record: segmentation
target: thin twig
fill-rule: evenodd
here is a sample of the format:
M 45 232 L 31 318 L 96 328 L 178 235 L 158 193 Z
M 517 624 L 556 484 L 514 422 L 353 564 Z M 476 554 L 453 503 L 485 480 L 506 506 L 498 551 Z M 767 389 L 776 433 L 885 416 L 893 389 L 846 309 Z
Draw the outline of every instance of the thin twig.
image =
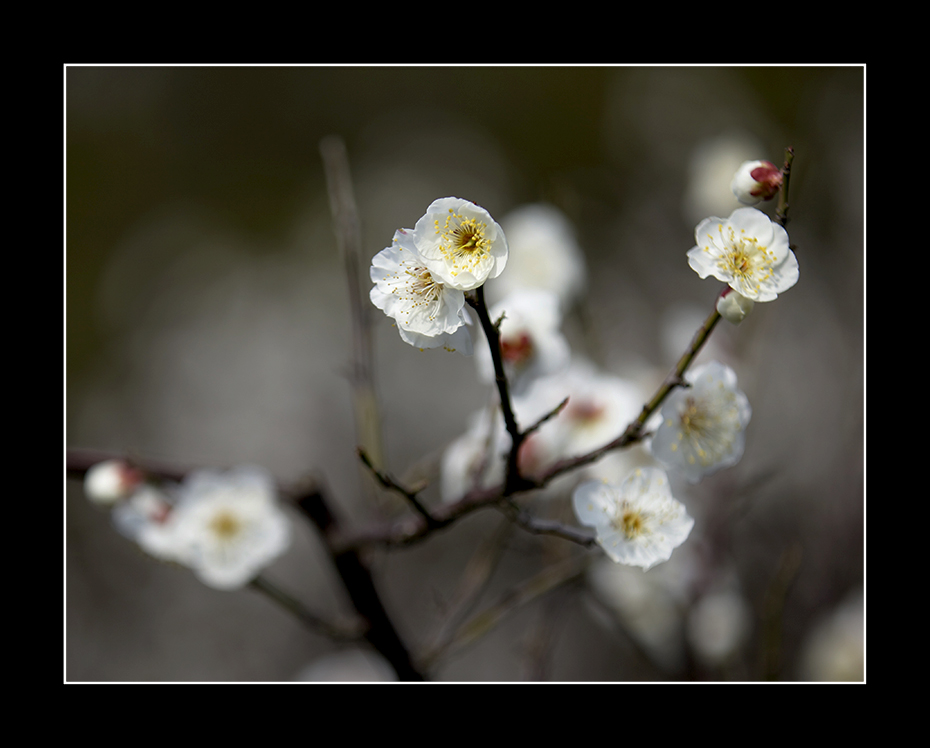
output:
M 414 491 L 406 488 L 398 483 L 386 473 L 376 468 L 363 448 L 357 447 L 357 453 L 359 457 L 372 473 L 382 487 L 391 490 L 405 498 L 426 521 L 428 530 L 439 529 L 447 525 L 451 520 L 440 521 L 436 520 L 417 498 L 417 494 L 421 489 Z
M 791 168 L 794 156 L 794 151 L 792 147 L 788 146 L 785 152 L 785 158 L 784 165 L 782 169 L 782 182 L 779 193 L 779 200 L 776 212 L 776 220 L 783 228 L 787 226 L 789 203 L 788 198 L 789 184 Z
M 326 621 L 312 612 L 298 600 L 271 583 L 261 575 L 250 581 L 250 586 L 263 594 L 291 613 L 310 629 L 319 634 L 338 640 L 356 640 L 363 637 L 367 628 L 366 623 L 360 620 L 343 623 L 334 623 Z
M 376 466 L 383 466 L 383 450 L 378 403 L 374 381 L 374 373 L 370 305 L 361 285 L 364 262 L 361 249 L 361 232 L 345 143 L 337 136 L 330 136 L 320 141 L 320 151 L 323 162 L 337 243 L 345 266 L 352 333 L 353 353 L 351 371 L 351 381 L 357 438 Z
M 477 615 L 456 631 L 455 635 L 440 648 L 429 651 L 418 659 L 423 667 L 431 667 L 439 660 L 453 652 L 465 648 L 498 626 L 510 613 L 556 588 L 577 578 L 584 572 L 594 557 L 591 553 L 573 557 L 557 564 L 550 565 L 534 576 L 502 595 L 498 602 Z

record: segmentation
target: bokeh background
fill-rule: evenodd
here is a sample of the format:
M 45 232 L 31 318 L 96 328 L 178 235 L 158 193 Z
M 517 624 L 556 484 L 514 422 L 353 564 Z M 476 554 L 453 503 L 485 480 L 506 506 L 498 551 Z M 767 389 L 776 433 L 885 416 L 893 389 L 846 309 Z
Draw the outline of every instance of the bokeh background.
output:
M 348 371 L 352 339 L 345 277 L 333 230 L 319 145 L 330 134 L 345 139 L 351 165 L 366 260 L 389 244 L 395 228 L 411 227 L 435 198 L 451 195 L 473 199 L 499 219 L 524 203 L 548 202 L 570 218 L 587 261 L 590 282 L 582 312 L 565 323 L 576 348 L 610 372 L 657 386 L 712 303 L 720 284 L 700 280 L 685 261 L 697 221 L 738 208 L 727 186 L 736 164 L 752 157 L 782 162 L 785 146 L 795 147 L 789 231 L 802 270 L 798 285 L 736 327 L 721 322 L 708 352 L 732 365 L 754 410 L 741 463 L 676 493 L 697 520 L 694 536 L 667 564 L 650 571 L 600 568 L 506 617 L 498 628 L 433 669 L 437 681 L 525 681 L 746 680 L 863 677 L 864 437 L 864 68 L 854 67 L 75 67 L 66 68 L 66 447 L 117 451 L 185 466 L 263 465 L 287 483 L 311 475 L 322 481 L 347 522 L 362 524 L 375 515 L 357 460 Z M 358 654 L 312 634 L 254 591 L 222 592 L 204 587 L 188 571 L 151 560 L 115 531 L 106 513 L 86 501 L 79 481 L 65 480 L 65 678 L 74 681 L 291 681 L 300 677 L 365 678 Z M 470 359 L 439 350 L 416 352 L 381 317 L 374 317 L 376 370 L 387 464 L 395 475 L 433 474 L 440 453 L 491 396 Z M 399 629 L 414 651 L 433 637 L 469 559 L 501 521 L 492 511 L 479 513 L 419 546 L 372 556 L 373 571 Z M 313 530 L 294 513 L 296 544 L 266 575 L 323 613 L 349 611 Z M 564 551 L 565 543 L 510 533 L 482 603 L 490 603 Z

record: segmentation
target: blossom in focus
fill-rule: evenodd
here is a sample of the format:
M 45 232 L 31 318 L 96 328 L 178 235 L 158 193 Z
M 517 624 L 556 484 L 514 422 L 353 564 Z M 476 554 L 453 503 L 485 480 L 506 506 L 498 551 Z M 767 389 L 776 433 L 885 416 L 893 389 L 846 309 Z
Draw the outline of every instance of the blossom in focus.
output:
M 423 216 L 417 221 L 413 233 L 414 242 L 428 269 L 437 280 L 451 288 L 466 291 L 482 286 L 488 279 L 499 276 L 507 263 L 509 251 L 507 241 L 502 229 L 485 209 L 469 201 L 454 197 L 447 197 L 434 201 Z
M 686 540 L 695 522 L 687 513 L 684 506 L 672 496 L 667 475 L 661 469 L 645 467 L 634 470 L 619 486 L 598 480 L 587 482 L 577 487 L 573 494 L 573 504 L 576 516 L 582 524 L 595 528 L 597 542 L 613 561 L 633 566 L 639 566 L 646 570 L 670 558 L 674 549 Z
M 789 247 L 789 239 L 785 229 L 754 208 L 741 208 L 734 211 L 727 219 L 712 217 L 700 221 L 695 231 L 696 246 L 688 252 L 689 264 L 701 278 L 712 276 L 724 282 L 743 296 L 755 302 L 770 301 L 796 284 L 799 274 L 797 259 Z
M 219 589 L 235 589 L 248 583 L 289 547 L 291 539 L 290 522 L 279 506 L 274 482 L 265 471 L 251 467 L 241 467 L 225 473 L 204 470 L 191 473 L 179 488 L 178 499 L 169 519 L 174 537 L 175 548 L 180 562 L 190 567 L 203 583 Z
M 564 314 L 586 289 L 587 273 L 584 255 L 577 241 L 574 229 L 565 215 L 556 207 L 542 203 L 524 205 L 501 218 L 501 224 L 505 229 L 509 251 L 507 270 L 489 289 L 494 301 L 502 300 L 519 289 L 531 288 L 549 291 L 558 297 L 561 310 Z
M 661 422 L 652 438 L 650 447 L 654 456 L 669 467 L 681 471 L 693 484 L 722 468 L 736 464 L 743 454 L 746 428 L 751 416 L 751 408 L 745 394 L 737 388 L 737 378 L 732 369 L 716 360 L 696 368 L 684 375 L 691 387 L 675 389 L 667 398 L 661 410 Z
M 503 316 L 499 329 L 501 342 L 501 356 L 504 368 L 514 394 L 522 393 L 535 379 L 564 370 L 569 365 L 571 354 L 569 344 L 560 330 L 562 320 L 557 296 L 547 291 L 532 289 L 517 290 L 503 301 L 491 308 L 489 313 L 491 320 L 495 322 Z M 479 370 L 485 381 L 493 382 L 495 377 L 493 361 L 487 346 L 480 346 L 477 355 Z
M 744 161 L 735 174 L 731 182 L 731 189 L 739 202 L 749 206 L 772 199 L 778 192 L 783 180 L 783 175 L 780 169 L 770 162 L 765 160 Z
M 754 302 L 728 287 L 724 291 L 718 298 L 716 304 L 716 310 L 722 317 L 733 324 L 739 324 L 752 310 L 754 306 Z
M 392 245 L 384 249 L 373 258 L 369 276 L 374 284 L 370 292 L 370 298 L 373 304 L 394 320 L 401 338 L 409 344 L 422 349 L 441 347 L 471 355 L 472 346 L 463 292 L 443 284 L 428 270 L 413 241 L 413 233 L 405 228 L 395 232 Z
M 84 492 L 88 499 L 97 504 L 104 505 L 111 505 L 128 498 L 137 489 L 144 479 L 143 473 L 123 460 L 117 459 L 110 459 L 95 464 L 87 470 L 84 480 Z

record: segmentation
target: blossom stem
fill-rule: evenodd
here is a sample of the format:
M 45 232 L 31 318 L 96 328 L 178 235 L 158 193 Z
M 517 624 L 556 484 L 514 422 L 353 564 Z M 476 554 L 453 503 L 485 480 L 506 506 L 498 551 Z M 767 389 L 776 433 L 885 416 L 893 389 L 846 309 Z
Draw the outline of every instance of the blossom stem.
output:
M 784 228 L 788 221 L 788 211 L 789 205 L 788 198 L 788 194 L 791 166 L 794 156 L 794 151 L 792 147 L 788 146 L 785 151 L 785 161 L 782 170 L 783 178 L 779 193 L 779 201 L 776 213 L 776 221 Z
M 509 452 L 503 496 L 507 496 L 530 487 L 530 482 L 520 475 L 518 461 L 519 450 L 528 433 L 521 431 L 517 423 L 510 396 L 509 385 L 503 365 L 499 327 L 500 320 L 496 323 L 491 321 L 482 286 L 476 288 L 474 294 L 466 294 L 466 301 L 475 309 L 489 346 L 495 374 L 495 381 L 507 431 L 511 438 L 511 447 Z

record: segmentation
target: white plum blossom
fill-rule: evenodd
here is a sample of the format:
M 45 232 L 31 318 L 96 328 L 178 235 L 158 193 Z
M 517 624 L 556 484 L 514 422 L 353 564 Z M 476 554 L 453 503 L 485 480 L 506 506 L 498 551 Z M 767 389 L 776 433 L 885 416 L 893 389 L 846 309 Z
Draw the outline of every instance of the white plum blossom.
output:
M 506 273 L 502 274 L 496 282 L 487 288 L 495 301 L 502 300 L 519 289 L 534 288 L 549 291 L 557 296 L 564 314 L 582 294 L 587 286 L 587 272 L 584 255 L 578 243 L 574 229 L 566 216 L 557 207 L 544 203 L 523 205 L 502 218 L 500 222 L 506 233 L 509 250 Z
M 500 275 L 506 265 L 509 254 L 507 240 L 501 227 L 484 208 L 462 198 L 448 197 L 435 200 L 416 224 L 413 233 L 414 242 L 428 269 L 438 281 L 453 289 L 471 290 Z
M 370 292 L 370 298 L 373 304 L 394 320 L 401 338 L 409 344 L 422 349 L 442 347 L 471 355 L 472 345 L 463 291 L 444 285 L 429 271 L 413 240 L 413 232 L 407 229 L 400 229 L 395 232 L 392 245 L 384 249 L 373 258 L 369 276 L 374 284 Z
M 224 473 L 204 469 L 190 474 L 179 489 L 177 503 L 171 512 L 169 520 L 179 561 L 192 569 L 197 577 L 208 586 L 220 589 L 236 589 L 248 583 L 289 547 L 291 540 L 290 521 L 279 506 L 274 481 L 265 471 L 252 467 L 240 467 Z
M 490 319 L 495 322 L 503 316 L 499 329 L 501 341 L 501 359 L 513 393 L 518 394 L 525 390 L 534 380 L 564 370 L 569 364 L 571 357 L 570 346 L 560 330 L 562 319 L 557 296 L 547 291 L 535 289 L 524 289 L 516 291 L 490 310 Z M 477 361 L 480 373 L 487 382 L 493 382 L 495 377 L 491 354 L 486 345 L 478 350 Z
M 778 193 L 783 180 L 783 175 L 780 169 L 770 162 L 765 160 L 744 161 L 735 174 L 731 182 L 731 189 L 740 203 L 751 206 L 763 201 L 771 200 Z
M 789 247 L 789 239 L 785 229 L 754 208 L 739 208 L 726 219 L 715 217 L 706 218 L 697 225 L 695 232 L 696 246 L 688 251 L 689 264 L 701 278 L 712 276 L 724 282 L 743 296 L 755 302 L 770 301 L 796 284 L 799 274 L 797 259 Z
M 667 398 L 661 410 L 661 422 L 651 440 L 650 448 L 655 457 L 670 468 L 682 472 L 693 484 L 722 468 L 736 464 L 744 453 L 745 429 L 751 419 L 751 408 L 745 394 L 737 388 L 737 378 L 732 369 L 716 360 L 687 372 L 685 379 L 691 386 L 674 390 Z
M 576 516 L 582 524 L 595 528 L 597 542 L 611 559 L 618 563 L 641 567 L 646 570 L 670 558 L 674 549 L 685 541 L 693 528 L 694 521 L 687 513 L 684 506 L 672 496 L 667 475 L 659 468 L 636 468 L 619 486 L 603 481 L 589 481 L 578 486 L 573 493 L 573 505 Z

